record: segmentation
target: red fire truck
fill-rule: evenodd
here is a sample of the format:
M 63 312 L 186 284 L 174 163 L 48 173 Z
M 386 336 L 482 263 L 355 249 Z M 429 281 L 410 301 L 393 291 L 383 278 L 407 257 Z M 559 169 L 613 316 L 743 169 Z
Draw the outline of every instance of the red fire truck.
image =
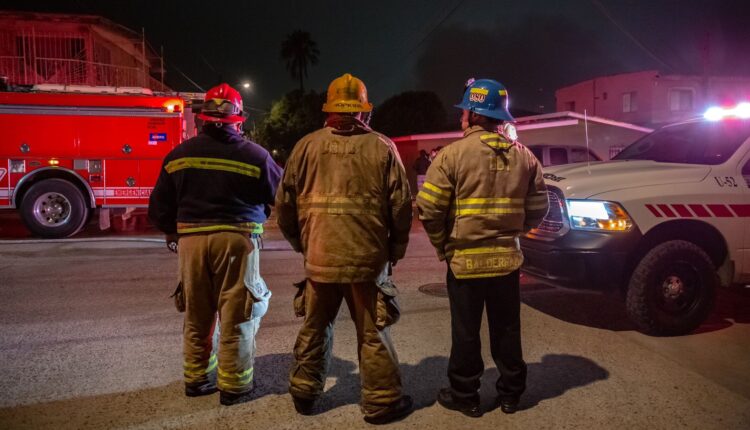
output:
M 0 92 L 0 208 L 17 208 L 24 223 L 34 235 L 47 238 L 69 237 L 77 233 L 87 222 L 95 208 L 145 207 L 160 170 L 163 157 L 175 146 L 196 132 L 189 107 L 191 98 L 178 93 L 170 96 L 154 95 L 148 89 L 49 85 L 39 85 L 34 87 L 14 88 Z

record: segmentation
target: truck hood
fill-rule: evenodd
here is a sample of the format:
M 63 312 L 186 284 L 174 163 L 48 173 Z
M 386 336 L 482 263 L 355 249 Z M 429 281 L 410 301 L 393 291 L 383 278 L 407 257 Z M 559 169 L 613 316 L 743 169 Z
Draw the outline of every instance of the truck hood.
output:
M 663 163 L 647 160 L 614 160 L 614 161 L 591 163 L 580 163 L 544 168 L 544 177 L 547 184 L 561 189 L 566 198 L 590 198 L 598 194 L 617 190 L 647 186 L 697 182 L 702 181 L 711 171 L 710 166 L 667 163 Z

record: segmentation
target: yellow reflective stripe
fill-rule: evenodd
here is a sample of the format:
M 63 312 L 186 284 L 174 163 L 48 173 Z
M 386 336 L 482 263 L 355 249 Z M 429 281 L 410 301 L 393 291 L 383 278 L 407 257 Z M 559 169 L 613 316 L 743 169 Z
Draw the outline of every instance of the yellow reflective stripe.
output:
M 417 193 L 417 198 L 421 198 L 430 202 L 441 205 L 445 205 L 449 204 L 449 201 L 429 194 L 423 190 L 422 190 Z
M 522 205 L 526 201 L 522 198 L 508 198 L 502 197 L 500 198 L 474 198 L 458 199 L 457 202 L 459 205 L 488 204 L 513 204 Z
M 524 208 L 508 208 L 488 207 L 486 208 L 456 208 L 456 215 L 472 215 L 495 214 L 512 214 L 516 213 L 520 214 L 524 213 Z
M 447 190 L 444 190 L 433 184 L 428 182 L 424 182 L 423 187 L 424 188 L 442 196 L 449 197 L 451 196 L 451 192 Z
M 253 377 L 253 368 L 248 369 L 245 371 L 238 373 L 231 373 L 224 371 L 220 368 L 218 368 L 218 374 L 221 381 L 221 385 L 227 387 L 240 388 L 250 383 Z
M 179 170 L 190 168 L 225 171 L 250 176 L 256 178 L 260 178 L 261 171 L 259 167 L 249 164 L 226 159 L 199 157 L 184 157 L 173 160 L 165 165 L 165 170 L 170 174 Z
M 483 247 L 463 249 L 457 249 L 452 252 L 456 255 L 474 255 L 479 254 L 498 253 L 517 252 L 519 247 L 513 246 L 497 246 L 495 247 Z
M 214 354 L 212 354 L 211 358 L 209 361 L 209 365 L 207 369 L 207 373 L 211 372 L 217 368 L 218 362 L 217 356 Z
M 489 90 L 485 88 L 480 88 L 476 87 L 478 88 L 471 88 L 470 93 L 476 93 L 484 95 L 488 95 L 489 94 Z
M 503 89 L 504 90 L 499 90 L 498 92 L 500 96 L 506 96 L 507 94 L 507 90 Z
M 183 362 L 183 371 L 185 376 L 190 378 L 194 378 L 198 379 L 203 377 L 207 374 L 212 372 L 217 367 L 218 363 L 217 356 L 214 354 L 212 354 L 209 359 L 207 363 L 193 363 Z
M 234 231 L 246 233 L 254 233 L 261 234 L 264 230 L 262 224 L 254 223 L 243 224 L 245 225 L 222 224 L 202 226 L 198 225 L 194 226 L 178 224 L 177 233 L 182 234 L 223 231 Z
M 494 140 L 496 141 L 501 139 L 500 135 L 496 133 L 491 133 L 489 134 L 484 134 L 480 136 L 480 138 L 482 141 L 489 140 Z
M 339 214 L 367 214 L 376 215 L 380 213 L 383 209 L 379 200 L 366 197 L 325 196 L 314 195 L 301 198 L 298 203 L 299 208 L 308 212 L 316 213 Z

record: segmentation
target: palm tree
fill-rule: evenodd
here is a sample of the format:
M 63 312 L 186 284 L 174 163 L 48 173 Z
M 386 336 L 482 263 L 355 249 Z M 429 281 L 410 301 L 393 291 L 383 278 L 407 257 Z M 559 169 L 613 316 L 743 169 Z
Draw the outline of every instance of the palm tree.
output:
M 311 39 L 310 33 L 302 30 L 297 30 L 286 36 L 281 46 L 281 58 L 286 61 L 286 67 L 291 76 L 299 80 L 300 87 L 300 91 L 304 93 L 303 80 L 308 74 L 308 65 L 315 65 L 318 61 L 318 57 L 320 53 L 317 47 L 317 43 Z

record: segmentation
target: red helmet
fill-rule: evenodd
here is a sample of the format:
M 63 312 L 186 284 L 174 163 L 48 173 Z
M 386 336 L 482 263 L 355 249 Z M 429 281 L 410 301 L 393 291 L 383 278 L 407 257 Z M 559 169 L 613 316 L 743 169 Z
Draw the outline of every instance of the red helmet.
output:
M 202 120 L 210 122 L 231 123 L 243 122 L 245 119 L 243 116 L 243 102 L 240 93 L 226 83 L 222 83 L 212 88 L 206 93 L 200 114 L 197 116 Z

